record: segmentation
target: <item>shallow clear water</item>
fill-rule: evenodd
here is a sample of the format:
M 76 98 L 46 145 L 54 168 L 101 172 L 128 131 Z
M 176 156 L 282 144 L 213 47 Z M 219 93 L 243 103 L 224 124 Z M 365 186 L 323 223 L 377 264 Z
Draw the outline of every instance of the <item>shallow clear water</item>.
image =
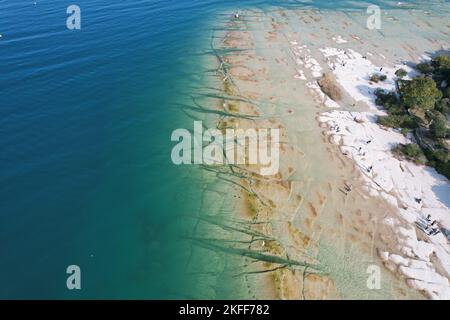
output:
M 170 133 L 177 127 L 191 127 L 191 121 L 180 111 L 179 104 L 190 103 L 189 96 L 195 88 L 205 85 L 203 74 L 199 71 L 204 51 L 208 49 L 212 25 L 222 18 L 219 13 L 245 7 L 267 8 L 277 6 L 360 9 L 368 5 L 352 1 L 171 1 L 128 1 L 80 0 L 75 3 L 81 7 L 82 25 L 81 31 L 68 31 L 65 24 L 67 3 L 62 1 L 4 1 L 0 2 L 0 89 L 0 298 L 140 298 L 195 297 L 199 295 L 192 283 L 196 278 L 185 275 L 185 264 L 189 259 L 190 242 L 180 237 L 189 233 L 194 222 L 181 217 L 202 213 L 202 173 L 195 168 L 174 166 L 170 160 Z M 67 290 L 65 269 L 70 263 L 81 266 L 83 290 L 76 292 Z M 385 6 L 396 2 L 370 1 Z

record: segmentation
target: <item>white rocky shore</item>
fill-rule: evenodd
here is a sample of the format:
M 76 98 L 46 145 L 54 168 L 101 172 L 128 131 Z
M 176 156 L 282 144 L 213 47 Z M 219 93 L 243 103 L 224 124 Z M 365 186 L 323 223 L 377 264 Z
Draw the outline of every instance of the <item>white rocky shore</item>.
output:
M 327 124 L 329 129 L 328 134 L 333 143 L 340 146 L 342 153 L 352 159 L 361 170 L 366 190 L 373 196 L 380 196 L 398 209 L 399 218 L 387 218 L 385 222 L 397 235 L 399 246 L 396 253 L 386 252 L 379 252 L 380 257 L 388 268 L 405 276 L 409 285 L 424 292 L 432 299 L 450 299 L 450 245 L 446 231 L 450 230 L 450 183 L 445 177 L 439 174 L 432 168 L 397 159 L 390 150 L 399 143 L 411 143 L 413 138 L 411 135 L 405 136 L 396 130 L 384 128 L 376 123 L 377 116 L 386 114 L 375 105 L 374 91 L 378 88 L 392 91 L 395 87 L 395 71 L 400 67 L 408 71 L 410 77 L 415 72 L 405 65 L 389 67 L 374 66 L 370 60 L 370 52 L 364 56 L 350 49 L 324 48 L 320 50 L 341 87 L 357 102 L 364 101 L 369 107 L 369 112 L 354 112 L 334 110 L 321 114 L 319 121 Z M 301 62 L 306 65 L 315 79 L 322 68 L 312 57 L 302 56 L 307 49 L 291 42 L 296 49 L 294 53 Z M 334 108 L 340 106 L 322 93 L 315 81 L 306 83 L 326 106 Z M 431 215 L 431 219 L 437 221 L 442 232 L 430 237 L 423 229 L 427 215 Z M 385 81 L 371 84 L 369 78 L 374 72 L 388 76 Z M 303 71 L 298 78 L 304 79 Z M 403 227 L 407 221 L 408 228 Z

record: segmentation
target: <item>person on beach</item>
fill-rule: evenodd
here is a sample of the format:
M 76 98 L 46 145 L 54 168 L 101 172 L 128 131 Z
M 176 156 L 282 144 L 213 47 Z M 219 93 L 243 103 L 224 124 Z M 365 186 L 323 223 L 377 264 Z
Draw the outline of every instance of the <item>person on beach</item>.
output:
M 351 192 L 353 188 L 352 184 L 350 184 L 344 183 L 344 188 L 347 192 Z
M 440 232 L 441 231 L 437 228 L 433 228 L 429 234 L 429 235 L 433 236 L 439 234 Z
M 365 156 L 366 153 L 364 152 L 363 151 L 362 147 L 359 147 L 358 154 L 358 155 L 363 156 Z
M 440 229 L 439 228 L 437 225 L 437 220 L 433 220 L 432 224 L 431 222 L 431 216 L 429 213 L 426 218 L 427 224 L 425 228 L 425 232 L 430 236 L 439 234 L 440 233 Z M 430 230 L 431 228 L 431 232 Z

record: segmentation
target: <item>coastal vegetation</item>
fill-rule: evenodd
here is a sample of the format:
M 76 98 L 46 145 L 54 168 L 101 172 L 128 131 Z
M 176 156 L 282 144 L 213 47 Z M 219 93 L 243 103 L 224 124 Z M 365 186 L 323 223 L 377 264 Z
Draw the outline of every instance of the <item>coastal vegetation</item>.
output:
M 409 143 L 411 144 L 400 144 L 395 147 L 394 146 L 393 153 L 398 156 L 403 157 L 418 164 L 425 164 L 427 160 L 421 149 L 418 144 L 413 143 Z
M 405 78 L 403 77 L 407 76 L 407 71 L 406 71 L 403 69 L 398 69 L 395 73 L 396 76 L 400 79 Z
M 387 76 L 383 74 L 374 74 L 370 77 L 370 81 L 373 82 L 377 83 L 381 81 L 382 82 L 386 80 L 387 78 Z
M 420 164 L 426 164 L 433 167 L 440 173 L 450 179 L 450 129 L 449 124 L 450 100 L 450 55 L 439 55 L 430 61 L 417 64 L 415 68 L 421 74 L 413 78 L 406 80 L 407 72 L 402 69 L 396 70 L 396 91 L 387 92 L 381 89 L 376 91 L 376 104 L 384 107 L 388 114 L 378 118 L 378 123 L 386 127 L 398 128 L 404 135 L 411 131 L 416 143 L 396 146 L 393 150 L 394 154 Z

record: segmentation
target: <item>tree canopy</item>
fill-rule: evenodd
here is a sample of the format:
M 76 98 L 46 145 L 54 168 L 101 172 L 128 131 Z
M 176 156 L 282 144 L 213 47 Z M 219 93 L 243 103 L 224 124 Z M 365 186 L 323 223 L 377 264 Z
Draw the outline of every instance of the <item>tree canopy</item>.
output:
M 428 77 L 423 76 L 412 79 L 411 81 L 405 81 L 400 88 L 400 92 L 402 96 L 403 101 L 408 107 L 413 108 L 417 107 L 422 109 L 427 110 L 433 109 L 436 102 L 438 100 L 442 97 L 442 92 L 438 89 L 434 80 Z
M 403 78 L 407 75 L 407 71 L 406 71 L 403 69 L 398 69 L 395 73 L 396 76 L 401 79 L 402 78 Z

